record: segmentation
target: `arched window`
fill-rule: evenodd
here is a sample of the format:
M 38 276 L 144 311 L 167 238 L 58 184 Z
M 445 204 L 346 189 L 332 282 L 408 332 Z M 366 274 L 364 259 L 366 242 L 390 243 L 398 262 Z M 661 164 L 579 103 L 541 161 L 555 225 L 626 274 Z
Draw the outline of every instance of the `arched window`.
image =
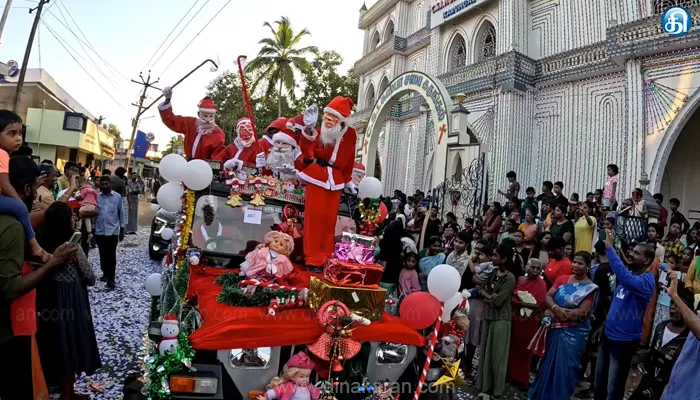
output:
M 477 37 L 478 42 L 477 43 L 478 48 L 477 61 L 482 61 L 494 57 L 496 54 L 496 32 L 495 28 L 492 23 L 488 21 L 484 21 Z
M 453 180 L 457 182 L 461 182 L 462 180 L 462 174 L 463 170 L 462 163 L 462 159 L 460 155 L 456 155 L 454 163 L 453 172 Z
M 653 0 L 654 7 L 654 13 L 657 14 L 663 13 L 667 9 L 674 6 L 678 6 L 689 7 L 697 5 L 697 0 Z
M 367 90 L 366 101 L 365 108 L 373 107 L 376 99 L 375 90 L 373 84 L 370 83 L 370 84 Z
M 380 43 L 381 41 L 380 35 L 378 31 L 375 31 L 373 35 L 370 43 L 370 47 L 369 51 L 372 51 L 376 49 Z
M 452 41 L 449 49 L 448 56 L 448 72 L 455 70 L 466 65 L 466 43 L 462 35 L 457 34 Z
M 392 40 L 395 31 L 395 27 L 393 21 L 389 20 L 386 27 L 384 31 L 384 41 Z
M 381 81 L 379 87 L 379 92 L 380 94 L 384 92 L 384 91 L 389 85 L 389 80 L 385 75 Z

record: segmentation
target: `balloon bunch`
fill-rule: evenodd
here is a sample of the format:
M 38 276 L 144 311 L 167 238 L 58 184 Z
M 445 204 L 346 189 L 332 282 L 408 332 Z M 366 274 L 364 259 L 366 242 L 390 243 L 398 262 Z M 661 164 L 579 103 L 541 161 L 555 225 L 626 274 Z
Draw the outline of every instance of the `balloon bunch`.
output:
M 165 210 L 171 212 L 175 212 L 180 211 L 182 206 L 181 199 L 185 191 L 185 187 L 193 191 L 203 190 L 211 184 L 213 177 L 213 171 L 207 162 L 197 159 L 192 160 L 188 162 L 185 158 L 177 154 L 168 154 L 161 161 L 159 167 L 161 174 L 168 182 L 159 189 L 157 197 L 159 206 Z

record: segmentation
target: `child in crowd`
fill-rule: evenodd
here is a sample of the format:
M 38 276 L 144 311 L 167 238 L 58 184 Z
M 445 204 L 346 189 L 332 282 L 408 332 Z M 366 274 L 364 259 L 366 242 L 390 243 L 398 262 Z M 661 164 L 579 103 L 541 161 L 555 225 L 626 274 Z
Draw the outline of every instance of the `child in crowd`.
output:
M 94 214 L 97 210 L 97 192 L 87 179 L 83 178 L 80 178 L 80 183 L 81 187 L 77 197 L 80 202 L 79 216 L 80 216 L 82 223 L 88 233 L 88 239 L 92 240 L 92 223 L 90 215 Z
M 34 231 L 29 218 L 29 212 L 26 205 L 21 201 L 16 191 L 10 183 L 9 172 L 9 167 L 10 153 L 18 150 L 22 144 L 22 121 L 20 117 L 11 111 L 5 110 L 0 110 L 0 214 L 11 215 L 18 219 L 25 231 L 25 237 L 28 243 L 31 254 L 41 259 L 42 262 L 46 262 L 52 256 L 43 250 L 36 240 Z
M 418 261 L 418 255 L 413 252 L 409 252 L 404 257 L 403 268 L 400 273 L 399 280 L 399 293 L 400 297 L 404 297 L 410 294 L 421 290 L 420 282 L 419 282 L 417 269 Z

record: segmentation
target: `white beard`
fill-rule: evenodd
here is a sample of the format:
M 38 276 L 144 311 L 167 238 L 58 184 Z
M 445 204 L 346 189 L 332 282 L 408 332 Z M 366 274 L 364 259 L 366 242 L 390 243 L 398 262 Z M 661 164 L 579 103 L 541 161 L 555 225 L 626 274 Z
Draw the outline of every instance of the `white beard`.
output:
M 236 137 L 234 140 L 234 144 L 240 149 L 241 148 L 247 148 L 251 146 L 253 142 L 253 139 L 249 140 L 247 143 L 243 141 L 240 137 Z
M 326 128 L 325 125 L 321 125 L 320 140 L 321 144 L 325 146 L 328 145 L 335 145 L 338 140 L 342 137 L 345 131 L 341 126 L 341 124 L 339 123 L 332 128 Z
M 217 125 L 213 121 L 212 123 L 208 123 L 202 120 L 203 119 L 198 119 L 197 130 L 197 134 L 207 135 L 212 132 Z
M 290 174 L 288 170 L 293 169 L 295 160 L 295 153 L 289 149 L 284 149 L 286 151 L 279 151 L 283 149 L 274 148 L 273 148 L 267 156 L 266 165 L 271 171 L 272 169 L 274 175 L 283 180 L 286 179 L 294 179 L 297 174 Z

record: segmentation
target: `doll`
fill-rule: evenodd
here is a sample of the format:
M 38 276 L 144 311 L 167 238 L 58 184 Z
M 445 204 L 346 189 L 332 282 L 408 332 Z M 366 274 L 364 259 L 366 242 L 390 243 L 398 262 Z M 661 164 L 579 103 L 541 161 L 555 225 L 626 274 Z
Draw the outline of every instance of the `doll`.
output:
M 264 395 L 258 396 L 258 400 L 318 400 L 320 393 L 319 389 L 309 383 L 309 377 L 314 367 L 314 363 L 305 352 L 299 352 L 290 358 L 283 368 L 281 377 L 274 377 L 270 383 Z
M 167 352 L 173 352 L 177 349 L 178 343 L 177 337 L 179 332 L 178 322 L 177 317 L 173 314 L 167 314 L 163 319 L 161 328 L 162 340 L 158 345 L 159 354 L 163 355 Z
M 258 177 L 254 179 L 253 183 L 254 185 L 254 194 L 250 204 L 256 206 L 264 206 L 265 204 L 262 187 L 263 183 L 262 179 Z
M 242 200 L 240 195 L 241 185 L 242 182 L 238 178 L 234 178 L 226 182 L 231 185 L 231 189 L 230 194 L 226 203 L 228 205 L 232 207 L 240 207 L 242 204 Z
M 265 243 L 246 255 L 246 261 L 241 264 L 241 274 L 251 279 L 256 279 L 262 282 L 270 282 L 287 275 L 292 272 L 293 268 L 292 264 L 288 257 L 292 252 L 294 248 L 294 241 L 291 236 L 281 232 L 273 231 L 264 235 Z

